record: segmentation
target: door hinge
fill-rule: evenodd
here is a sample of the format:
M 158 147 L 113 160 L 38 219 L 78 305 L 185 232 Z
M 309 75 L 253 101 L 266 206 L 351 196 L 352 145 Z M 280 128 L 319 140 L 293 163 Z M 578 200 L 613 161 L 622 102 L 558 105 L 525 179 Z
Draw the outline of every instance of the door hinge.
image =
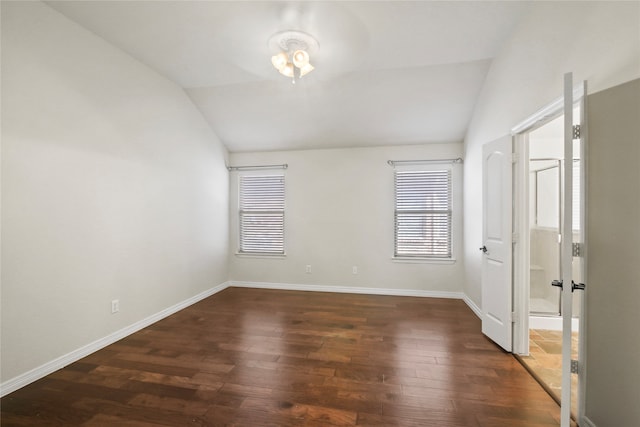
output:
M 518 313 L 516 312 L 511 312 L 510 315 L 510 319 L 511 323 L 516 323 L 519 319 Z
M 572 246 L 572 256 L 575 257 L 583 257 L 583 244 L 579 243 L 573 243 Z
M 579 364 L 578 360 L 571 359 L 571 367 L 570 369 L 572 374 L 577 374 L 579 370 Z
M 580 125 L 574 125 L 572 129 L 572 135 L 573 140 L 576 140 L 581 138 L 581 129 Z
M 512 243 L 518 243 L 519 241 L 519 234 L 517 233 L 513 233 L 512 236 Z
M 516 153 L 511 153 L 511 162 L 513 163 L 517 163 L 518 159 L 518 154 Z

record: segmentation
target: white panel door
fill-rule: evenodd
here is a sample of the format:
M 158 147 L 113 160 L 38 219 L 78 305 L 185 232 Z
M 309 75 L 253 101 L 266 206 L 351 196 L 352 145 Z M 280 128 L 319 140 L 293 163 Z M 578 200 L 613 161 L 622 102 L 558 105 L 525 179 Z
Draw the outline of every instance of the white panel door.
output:
M 483 221 L 482 272 L 482 332 L 507 351 L 512 352 L 512 177 L 512 139 L 510 135 L 483 145 L 483 206 L 482 217 Z

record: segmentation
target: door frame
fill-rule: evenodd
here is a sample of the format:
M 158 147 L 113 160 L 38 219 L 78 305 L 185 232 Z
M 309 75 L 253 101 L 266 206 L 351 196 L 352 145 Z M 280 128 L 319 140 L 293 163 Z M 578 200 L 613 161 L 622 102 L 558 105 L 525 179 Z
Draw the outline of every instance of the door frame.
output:
M 529 307 L 530 279 L 529 275 L 530 265 L 529 206 L 529 133 L 549 123 L 563 114 L 563 97 L 560 97 L 535 113 L 511 129 L 511 134 L 514 141 L 514 149 L 516 160 L 514 175 L 514 231 L 515 239 L 513 253 L 514 271 L 513 308 L 516 315 L 516 321 L 514 325 L 514 353 L 522 355 L 529 355 Z
M 513 309 L 516 314 L 513 329 L 513 353 L 523 355 L 529 355 L 529 337 L 530 251 L 529 220 L 529 142 L 528 133 L 563 115 L 564 111 L 564 97 L 559 97 L 518 124 L 511 129 L 515 158 L 515 165 L 513 177 L 513 201 L 514 209 L 513 224 L 514 236 L 513 259 Z M 582 279 L 588 284 L 587 271 L 587 249 L 586 220 L 587 168 L 588 160 L 586 114 L 586 81 L 573 87 L 573 104 L 581 103 L 580 115 L 581 133 L 580 155 L 582 168 L 580 189 L 582 202 L 581 221 L 581 241 L 585 244 L 582 264 Z M 579 327 L 579 350 L 578 389 L 578 412 L 577 417 L 579 424 L 584 418 L 586 394 L 586 296 L 586 289 L 581 301 Z

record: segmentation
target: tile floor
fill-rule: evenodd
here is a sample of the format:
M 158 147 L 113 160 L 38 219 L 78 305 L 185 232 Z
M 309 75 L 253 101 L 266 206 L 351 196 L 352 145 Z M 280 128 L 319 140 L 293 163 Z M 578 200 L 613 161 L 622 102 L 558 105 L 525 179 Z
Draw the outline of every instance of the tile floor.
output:
M 555 397 L 559 402 L 561 394 L 561 364 L 562 342 L 562 331 L 531 329 L 529 334 L 530 338 L 530 355 L 521 357 L 522 361 L 545 383 L 551 393 L 555 394 Z M 572 375 L 572 414 L 577 415 L 577 375 Z M 578 359 L 578 333 L 573 331 L 572 338 L 572 359 Z

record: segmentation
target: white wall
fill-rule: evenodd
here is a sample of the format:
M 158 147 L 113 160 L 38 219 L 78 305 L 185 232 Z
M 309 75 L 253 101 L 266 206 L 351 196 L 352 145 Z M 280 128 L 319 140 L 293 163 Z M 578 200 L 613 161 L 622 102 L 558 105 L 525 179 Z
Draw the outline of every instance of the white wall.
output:
M 2 382 L 6 381 L 222 283 L 227 280 L 228 231 L 228 174 L 224 166 L 226 151 L 180 88 L 40 2 L 2 2 L 2 368 Z M 120 312 L 112 316 L 110 300 L 120 299 Z
M 640 252 L 637 245 L 640 240 L 640 170 L 637 166 L 640 162 L 640 79 L 594 94 L 588 98 L 589 139 L 588 176 L 587 186 L 589 206 L 587 212 L 588 249 L 587 278 L 587 415 L 597 427 L 640 425 L 640 406 L 637 401 L 640 394 L 640 341 L 638 331 L 640 316 L 638 305 L 640 301 Z
M 480 281 L 481 257 L 478 249 L 482 244 L 481 214 L 482 199 L 481 172 L 481 155 L 482 145 L 509 133 L 512 127 L 562 95 L 563 73 L 574 72 L 574 81 L 588 80 L 589 91 L 593 92 L 640 76 L 640 2 L 535 2 L 491 66 L 476 106 L 465 140 L 464 224 L 465 292 L 476 304 L 481 305 Z
M 268 282 L 284 284 L 335 286 L 426 291 L 460 292 L 462 288 L 463 270 L 461 255 L 461 219 L 459 215 L 454 220 L 455 232 L 453 244 L 457 260 L 454 264 L 404 263 L 392 261 L 394 204 L 393 169 L 386 160 L 400 160 L 446 158 L 458 158 L 461 154 L 462 144 L 427 144 L 417 146 L 362 148 L 251 153 L 230 153 L 230 162 L 234 165 L 288 164 L 285 181 L 286 188 L 285 241 L 287 256 L 283 259 L 248 258 L 234 255 L 238 248 L 237 199 L 237 173 L 232 173 L 230 179 L 230 205 L 231 233 L 230 256 L 230 279 L 242 282 Z M 462 165 L 455 165 L 454 209 L 461 213 Z M 305 265 L 312 265 L 311 274 L 305 274 Z M 352 274 L 352 266 L 358 266 L 358 275 Z

